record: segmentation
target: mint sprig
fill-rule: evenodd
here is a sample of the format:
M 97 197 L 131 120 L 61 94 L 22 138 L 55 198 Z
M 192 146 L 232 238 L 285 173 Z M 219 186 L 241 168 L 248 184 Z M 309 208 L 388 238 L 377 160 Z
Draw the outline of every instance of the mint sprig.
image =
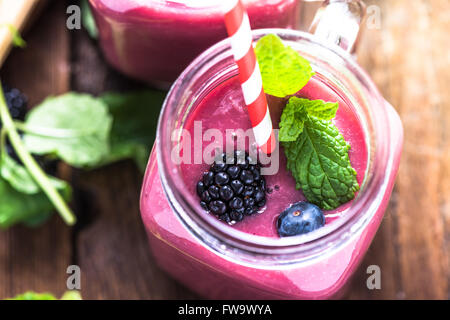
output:
M 269 34 L 259 39 L 256 45 L 255 51 L 262 76 L 264 92 L 270 95 L 282 98 L 296 93 L 305 86 L 314 74 L 310 65 L 309 61 L 305 59 L 289 46 L 285 46 L 279 37 L 273 34 Z
M 338 103 L 327 103 L 320 100 L 312 100 L 291 97 L 281 117 L 279 138 L 282 143 L 287 160 L 287 167 L 292 173 L 296 181 L 297 188 L 301 188 L 307 200 L 326 210 L 332 210 L 353 199 L 360 186 L 356 179 L 356 172 L 351 166 L 348 154 L 350 146 L 344 139 L 337 128 L 329 119 L 334 118 L 338 107 Z
M 126 159 L 133 159 L 141 170 L 145 170 L 149 153 L 154 141 L 157 118 L 165 95 L 162 91 L 145 90 L 125 94 L 119 93 L 106 93 L 99 97 L 84 94 L 70 93 L 54 97 L 49 97 L 42 103 L 33 108 L 24 122 L 12 120 L 5 101 L 0 102 L 0 122 L 3 126 L 0 136 L 0 228 L 7 228 L 17 223 L 33 226 L 44 222 L 55 208 L 60 212 L 66 208 L 65 219 L 69 223 L 74 220 L 67 220 L 67 215 L 70 210 L 65 202 L 71 199 L 71 186 L 66 182 L 45 174 L 30 154 L 47 155 L 64 161 L 70 165 L 87 169 L 95 168 Z M 21 161 L 16 161 L 6 152 L 6 136 Z M 23 139 L 18 135 L 17 130 L 24 132 Z M 48 188 L 53 188 L 50 199 Z M 60 200 L 55 200 L 58 193 Z M 46 190 L 42 187 L 44 182 Z
M 0 118 L 3 125 L 3 129 L 6 133 L 19 158 L 22 162 L 30 175 L 46 195 L 50 201 L 60 214 L 64 221 L 69 225 L 75 224 L 76 218 L 61 195 L 54 186 L 45 173 L 39 166 L 26 148 L 25 148 L 14 124 L 8 109 L 2 90 L 0 90 Z M 7 186 L 4 191 L 6 195 Z M 0 82 L 0 89 L 2 86 Z

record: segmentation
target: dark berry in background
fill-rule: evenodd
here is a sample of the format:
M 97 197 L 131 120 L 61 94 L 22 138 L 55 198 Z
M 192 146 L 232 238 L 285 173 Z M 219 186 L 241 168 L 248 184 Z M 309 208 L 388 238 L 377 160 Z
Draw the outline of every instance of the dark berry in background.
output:
M 245 215 L 251 215 L 256 213 L 266 202 L 265 194 L 266 188 L 265 180 L 260 171 L 260 165 L 254 161 L 248 154 L 242 151 L 237 151 L 232 154 L 222 154 L 211 166 L 208 171 L 204 172 L 201 180 L 197 182 L 196 189 L 197 193 L 200 198 L 200 204 L 203 209 L 211 213 L 221 220 L 229 223 L 241 221 Z
M 6 102 L 10 113 L 12 118 L 14 119 L 23 121 L 25 117 L 27 110 L 27 99 L 25 95 L 21 93 L 18 89 L 14 88 L 10 88 L 3 84 L 3 91 Z
M 14 88 L 10 88 L 3 84 L 3 92 L 7 106 L 12 118 L 16 120 L 20 120 L 23 121 L 25 117 L 27 110 L 27 99 L 24 94 L 21 93 L 18 89 Z M 11 145 L 7 141 L 6 147 L 7 153 L 15 159 L 18 159 Z M 0 118 L 0 130 L 3 128 L 2 123 Z

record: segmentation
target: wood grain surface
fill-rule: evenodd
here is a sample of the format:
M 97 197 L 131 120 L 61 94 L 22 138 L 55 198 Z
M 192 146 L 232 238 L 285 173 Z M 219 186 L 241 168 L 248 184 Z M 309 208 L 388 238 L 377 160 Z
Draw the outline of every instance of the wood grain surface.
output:
M 383 222 L 362 264 L 349 285 L 345 299 L 450 299 L 450 271 L 450 132 L 450 44 L 447 37 L 450 26 L 450 2 L 446 0 L 372 0 L 365 3 L 381 10 L 380 28 L 366 28 L 358 50 L 358 60 L 371 76 L 384 96 L 397 110 L 402 118 L 405 132 L 405 144 L 397 182 Z M 142 175 L 131 162 L 122 162 L 95 171 L 85 172 L 60 166 L 60 174 L 74 185 L 75 195 L 73 207 L 81 222 L 73 229 L 68 229 L 56 215 L 40 229 L 17 227 L 0 232 L 0 298 L 9 297 L 27 290 L 49 291 L 59 295 L 65 290 L 67 265 L 78 264 L 82 271 L 82 296 L 89 299 L 188 299 L 199 298 L 158 269 L 148 249 L 145 231 L 140 220 L 138 202 Z M 63 1 L 54 1 L 25 36 L 28 45 L 27 49 L 14 49 L 0 72 L 3 81 L 24 91 L 33 106 L 48 95 L 73 90 L 98 94 L 106 90 L 129 90 L 143 86 L 123 77 L 106 65 L 96 43 L 89 38 L 84 30 L 70 31 L 65 28 L 65 10 L 68 4 Z M 366 269 L 371 264 L 379 265 L 382 273 L 382 290 L 368 290 L 366 286 Z M 304 4 L 301 13 L 303 30 L 310 23 L 316 4 Z

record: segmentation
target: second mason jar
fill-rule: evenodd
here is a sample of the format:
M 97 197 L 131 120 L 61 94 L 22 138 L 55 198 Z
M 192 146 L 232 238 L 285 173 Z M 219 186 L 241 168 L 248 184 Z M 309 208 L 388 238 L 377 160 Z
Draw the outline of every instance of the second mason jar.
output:
M 196 56 L 215 43 L 227 37 L 223 16 L 222 0 L 90 0 L 90 2 L 99 31 L 100 42 L 106 59 L 116 68 L 128 76 L 141 80 L 160 88 L 167 88 Z M 294 28 L 298 27 L 299 5 L 299 0 L 242 0 L 248 11 L 252 29 L 276 27 L 281 28 Z

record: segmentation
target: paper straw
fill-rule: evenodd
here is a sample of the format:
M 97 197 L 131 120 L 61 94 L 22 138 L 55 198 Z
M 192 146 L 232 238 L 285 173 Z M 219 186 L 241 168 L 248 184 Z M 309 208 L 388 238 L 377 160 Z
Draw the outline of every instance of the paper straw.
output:
M 242 4 L 240 0 L 228 0 L 225 16 L 225 22 L 228 34 L 230 38 L 233 56 L 238 66 L 239 74 L 239 79 L 244 97 L 245 102 L 251 123 L 257 145 L 267 154 L 272 153 L 276 146 L 271 118 L 265 94 L 263 90 L 261 74 L 252 43 L 252 37 L 249 18 L 245 8 Z

